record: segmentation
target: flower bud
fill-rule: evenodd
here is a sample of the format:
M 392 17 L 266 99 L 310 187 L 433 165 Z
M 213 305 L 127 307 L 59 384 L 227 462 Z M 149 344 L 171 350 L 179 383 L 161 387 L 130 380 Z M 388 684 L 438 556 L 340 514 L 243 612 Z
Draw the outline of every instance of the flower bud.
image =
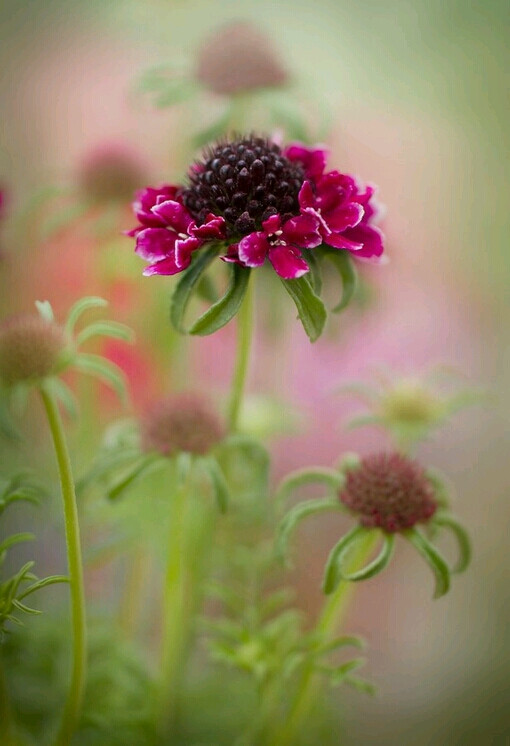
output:
M 420 522 L 426 522 L 432 517 L 438 507 L 433 487 L 424 470 L 416 461 L 398 453 L 378 453 L 362 458 L 358 467 L 346 470 L 346 483 L 340 494 L 340 501 L 359 516 L 361 525 L 368 527 L 377 527 L 389 532 L 400 531 L 411 527 Z
M 66 344 L 66 339 L 64 331 L 61 327 L 38 316 L 26 314 L 11 317 L 0 324 L 0 379 L 5 385 L 10 386 L 24 382 L 40 380 L 58 371 L 62 366 Z
M 102 204 L 114 202 L 127 202 L 131 200 L 135 191 L 144 180 L 145 176 L 143 165 L 139 161 L 135 153 L 131 152 L 127 147 L 117 144 L 99 146 L 87 155 L 82 163 L 78 175 L 78 182 L 81 190 L 85 197 L 95 204 Z
M 230 95 L 259 88 L 283 86 L 287 79 L 287 74 L 270 42 L 263 33 L 249 23 L 235 22 L 222 27 L 207 39 L 199 52 L 196 74 L 196 79 L 212 92 L 219 94 Z
M 191 393 L 176 396 L 159 402 L 148 412 L 142 424 L 142 443 L 145 451 L 158 451 L 166 456 L 171 456 L 178 452 L 187 452 L 201 455 L 205 454 L 217 443 L 223 438 L 224 431 L 218 418 L 205 400 Z

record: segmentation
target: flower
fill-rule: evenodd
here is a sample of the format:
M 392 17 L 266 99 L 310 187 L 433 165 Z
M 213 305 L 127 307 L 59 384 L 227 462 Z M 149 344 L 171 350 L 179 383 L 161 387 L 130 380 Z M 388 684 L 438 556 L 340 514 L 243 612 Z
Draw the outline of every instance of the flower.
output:
M 157 402 L 145 416 L 142 429 L 142 442 L 144 451 L 156 451 L 166 456 L 172 456 L 179 452 L 184 452 L 201 455 L 207 454 L 224 436 L 224 430 L 217 416 L 204 399 L 192 393 L 185 393 Z
M 179 186 L 164 185 L 158 189 L 150 187 L 139 192 L 133 207 L 140 224 L 127 234 L 136 238 L 136 252 L 150 263 L 144 274 L 176 274 L 188 268 L 194 251 L 215 242 L 224 260 L 250 268 L 261 266 L 267 258 L 282 280 L 296 279 L 309 272 L 308 252 L 313 251 L 319 256 L 322 246 L 349 252 L 364 259 L 379 260 L 383 252 L 382 233 L 373 225 L 377 212 L 373 199 L 374 187 L 362 189 L 353 177 L 335 171 L 325 172 L 326 150 L 321 147 L 311 148 L 295 142 L 284 149 L 268 139 L 252 135 L 219 142 L 209 147 L 189 171 L 187 184 Z
M 3 321 L 0 325 L 0 382 L 9 387 L 21 383 L 40 380 L 49 376 L 56 372 L 60 367 L 67 342 L 64 330 L 60 326 L 37 315 L 19 314 Z
M 196 80 L 213 93 L 224 95 L 229 95 L 261 88 L 284 86 L 288 76 L 269 40 L 252 24 L 244 22 L 233 22 L 222 27 L 205 40 L 199 52 L 195 74 Z
M 411 527 L 420 522 L 426 523 L 434 514 L 438 508 L 434 493 L 434 489 L 421 466 L 415 461 L 401 454 L 395 453 L 376 453 L 363 458 L 357 466 L 346 469 L 346 482 L 339 496 L 342 503 L 359 516 L 361 525 L 368 527 L 379 527 L 388 532 L 400 531 Z
M 126 203 L 130 201 L 135 190 L 144 176 L 145 170 L 137 154 L 132 152 L 128 147 L 113 143 L 98 146 L 87 154 L 80 165 L 77 177 L 78 184 L 83 195 L 94 204 L 106 204 L 114 202 Z

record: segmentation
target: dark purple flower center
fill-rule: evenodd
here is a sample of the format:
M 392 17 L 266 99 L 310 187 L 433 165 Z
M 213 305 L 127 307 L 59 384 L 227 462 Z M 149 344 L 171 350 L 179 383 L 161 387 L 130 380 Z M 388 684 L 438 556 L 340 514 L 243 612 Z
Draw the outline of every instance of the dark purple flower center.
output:
M 272 215 L 280 214 L 282 222 L 299 213 L 298 195 L 306 175 L 302 167 L 292 162 L 283 155 L 279 146 L 263 138 L 252 136 L 228 142 L 219 143 L 205 152 L 203 160 L 197 162 L 189 177 L 190 185 L 181 192 L 183 203 L 200 226 L 210 212 L 225 218 L 229 236 L 242 236 L 261 229 L 262 222 Z

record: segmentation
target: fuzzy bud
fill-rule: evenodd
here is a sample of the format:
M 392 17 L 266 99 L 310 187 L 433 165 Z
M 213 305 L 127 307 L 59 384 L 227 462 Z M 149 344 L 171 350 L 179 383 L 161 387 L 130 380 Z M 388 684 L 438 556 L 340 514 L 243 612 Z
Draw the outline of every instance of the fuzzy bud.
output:
M 196 74 L 196 79 L 212 92 L 222 95 L 230 95 L 261 88 L 282 86 L 287 80 L 287 74 L 270 42 L 263 33 L 249 23 L 235 22 L 222 27 L 206 40 L 199 53 Z
M 13 316 L 0 324 L 0 379 L 5 385 L 10 386 L 24 382 L 40 380 L 58 371 L 61 367 L 66 347 L 66 339 L 64 331 L 61 327 L 38 316 L 29 314 Z
M 202 398 L 188 392 L 159 402 L 149 411 L 144 420 L 142 430 L 142 442 L 145 451 L 158 451 L 167 457 L 179 452 L 187 452 L 200 455 L 206 454 L 212 447 L 222 439 L 224 432 L 219 420 L 214 412 Z
M 359 516 L 361 525 L 368 527 L 378 527 L 390 533 L 410 528 L 419 522 L 427 522 L 436 511 L 437 505 L 434 490 L 423 469 L 417 462 L 399 453 L 379 453 L 362 458 L 358 467 L 346 470 L 346 483 L 340 494 L 340 501 Z
M 132 198 L 135 191 L 145 179 L 145 170 L 138 158 L 129 148 L 118 144 L 100 146 L 89 153 L 82 163 L 78 175 L 78 183 L 83 194 L 92 202 L 96 204 L 102 204 L 116 202 L 129 202 Z

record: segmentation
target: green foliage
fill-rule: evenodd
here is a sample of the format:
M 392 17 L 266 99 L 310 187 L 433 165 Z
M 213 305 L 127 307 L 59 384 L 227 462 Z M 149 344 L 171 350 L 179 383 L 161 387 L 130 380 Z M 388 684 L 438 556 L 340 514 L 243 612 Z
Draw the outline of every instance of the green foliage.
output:
M 280 280 L 294 302 L 303 327 L 311 342 L 316 341 L 321 335 L 325 325 L 327 314 L 324 304 L 320 298 L 314 291 L 311 284 L 306 275 L 300 278 L 289 280 Z

